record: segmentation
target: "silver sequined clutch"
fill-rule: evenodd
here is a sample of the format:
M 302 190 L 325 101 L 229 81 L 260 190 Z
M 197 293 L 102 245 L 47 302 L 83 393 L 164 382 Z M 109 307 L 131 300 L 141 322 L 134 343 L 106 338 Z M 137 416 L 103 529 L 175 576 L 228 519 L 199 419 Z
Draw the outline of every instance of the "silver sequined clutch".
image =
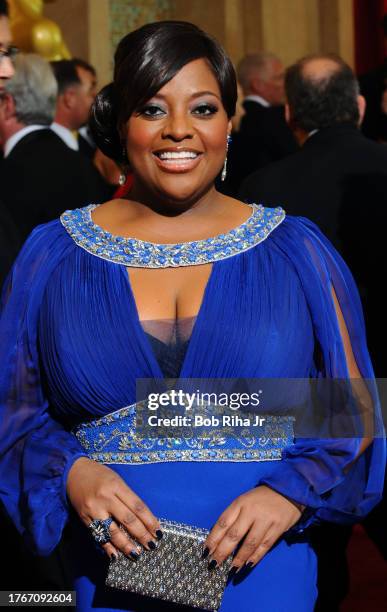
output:
M 110 562 L 106 583 L 110 587 L 168 601 L 199 608 L 210 611 L 217 611 L 220 606 L 227 579 L 228 573 L 232 564 L 232 554 L 220 566 L 212 570 L 208 570 L 208 560 L 202 558 L 203 543 L 209 532 L 208 530 L 163 519 L 159 519 L 163 535 L 162 539 L 158 541 L 156 549 L 151 551 L 143 549 L 137 561 L 132 561 L 119 552 L 117 560 Z

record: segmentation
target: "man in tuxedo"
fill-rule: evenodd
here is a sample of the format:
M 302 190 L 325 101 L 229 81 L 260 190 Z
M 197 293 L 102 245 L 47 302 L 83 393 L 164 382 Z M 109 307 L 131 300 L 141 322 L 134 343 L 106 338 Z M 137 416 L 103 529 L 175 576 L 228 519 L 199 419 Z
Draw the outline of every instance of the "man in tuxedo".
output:
M 52 66 L 58 85 L 58 96 L 55 117 L 52 128 L 68 147 L 79 152 L 92 160 L 95 153 L 95 146 L 87 130 L 87 123 L 91 106 L 96 96 L 97 78 L 95 69 L 89 64 L 83 60 L 75 58 L 70 60 L 64 60 L 52 62 Z
M 23 239 L 28 235 L 35 226 L 58 217 L 64 210 L 83 206 L 91 202 L 100 202 L 109 198 L 111 193 L 90 161 L 68 147 L 50 128 L 55 113 L 57 86 L 50 64 L 38 56 L 20 54 L 15 61 L 16 75 L 5 84 L 2 103 L 0 109 L 0 142 L 3 142 L 4 159 L 0 167 L 0 182 L 3 201 L 12 217 Z
M 284 111 L 284 68 L 281 62 L 275 55 L 268 53 L 246 55 L 239 63 L 237 69 L 238 80 L 245 95 L 243 105 L 246 112 L 241 121 L 237 143 L 230 149 L 228 169 L 229 175 L 228 182 L 233 185 L 234 189 L 238 188 L 242 179 L 254 171 L 286 156 L 296 151 L 298 146 L 285 120 Z
M 0 291 L 7 274 L 16 255 L 19 245 L 19 238 L 15 227 L 9 214 L 1 201 L 1 184 L 0 186 Z M 14 75 L 14 67 L 12 61 L 11 35 L 8 18 L 8 8 L 5 0 L 0 0 L 0 105 L 1 107 L 4 90 L 5 83 Z
M 282 205 L 288 214 L 305 216 L 315 222 L 333 243 L 349 264 L 357 282 L 365 311 L 368 343 L 376 374 L 379 378 L 386 376 L 387 364 L 385 356 L 387 336 L 385 322 L 386 302 L 383 273 L 386 267 L 385 232 L 387 217 L 387 146 L 367 139 L 359 130 L 365 109 L 365 100 L 359 93 L 359 85 L 350 67 L 340 57 L 320 55 L 303 58 L 287 70 L 285 81 L 287 98 L 286 117 L 302 148 L 298 152 L 254 173 L 243 182 L 239 195 L 242 200 L 260 202 L 269 206 Z M 347 592 L 348 582 L 345 555 L 346 545 L 351 533 L 351 528 L 331 525 L 327 523 L 316 530 L 313 537 L 319 559 L 319 596 L 316 612 L 335 612 Z M 382 554 L 387 555 L 387 531 L 385 525 L 385 499 L 365 520 L 364 525 Z
M 358 83 L 351 69 L 339 58 L 332 56 L 311 56 L 301 60 L 289 68 L 286 75 L 286 91 L 288 99 L 286 115 L 301 148 L 298 152 L 253 174 L 244 181 L 240 191 L 240 197 L 270 205 L 282 204 L 288 213 L 308 217 L 317 224 L 347 261 L 357 281 L 366 314 L 369 344 L 377 376 L 385 376 L 387 368 L 384 352 L 386 339 L 380 328 L 386 327 L 382 323 L 382 308 L 379 272 L 381 262 L 386 261 L 382 231 L 387 219 L 387 146 L 376 143 L 363 136 L 359 128 L 365 109 L 364 97 L 360 96 Z

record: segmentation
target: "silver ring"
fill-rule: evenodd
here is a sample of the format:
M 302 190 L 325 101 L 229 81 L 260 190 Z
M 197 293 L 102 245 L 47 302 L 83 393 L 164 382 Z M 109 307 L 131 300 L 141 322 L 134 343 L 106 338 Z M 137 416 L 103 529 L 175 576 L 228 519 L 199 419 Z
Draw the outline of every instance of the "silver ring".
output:
M 107 517 L 109 518 L 103 520 L 99 519 L 95 519 L 87 526 L 91 531 L 93 537 L 95 541 L 99 544 L 106 544 L 111 540 L 110 527 L 113 521 L 112 517 Z

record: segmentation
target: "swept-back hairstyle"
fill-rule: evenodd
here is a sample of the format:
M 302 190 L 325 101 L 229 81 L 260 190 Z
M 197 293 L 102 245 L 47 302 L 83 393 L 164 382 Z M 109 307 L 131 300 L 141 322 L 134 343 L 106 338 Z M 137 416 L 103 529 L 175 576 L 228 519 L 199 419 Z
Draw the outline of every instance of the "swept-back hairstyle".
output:
M 7 0 L 0 0 L 0 17 L 8 16 L 9 13 Z
M 236 78 L 232 63 L 219 43 L 209 35 L 193 24 L 181 21 L 163 21 L 146 25 L 126 35 L 119 44 L 115 54 L 114 81 L 99 92 L 91 110 L 90 127 L 97 145 L 107 156 L 119 162 L 125 162 L 120 133 L 120 129 L 133 113 L 137 109 L 153 96 L 178 73 L 180 69 L 191 61 L 202 58 L 206 60 L 219 85 L 223 105 L 229 118 L 234 115 L 237 96 Z
M 79 58 L 72 58 L 72 59 L 52 61 L 51 65 L 58 84 L 58 95 L 62 95 L 67 89 L 75 85 L 81 85 L 81 80 L 76 69 L 79 67 L 91 73 L 96 78 L 96 71 L 94 67 L 84 60 Z
M 351 68 L 341 57 L 334 54 L 317 54 L 304 57 L 287 69 L 285 77 L 285 87 L 288 103 L 291 110 L 293 124 L 307 132 L 328 127 L 342 123 L 350 123 L 357 126 L 359 119 L 359 111 L 357 101 L 359 93 L 359 85 L 355 75 Z M 316 78 L 304 74 L 304 70 L 308 63 L 315 59 L 329 59 L 336 65 L 326 76 Z
M 51 64 L 52 69 L 58 84 L 58 95 L 62 95 L 67 89 L 75 85 L 80 85 L 81 83 L 80 79 L 77 72 L 75 62 L 71 59 L 64 60 L 52 61 Z

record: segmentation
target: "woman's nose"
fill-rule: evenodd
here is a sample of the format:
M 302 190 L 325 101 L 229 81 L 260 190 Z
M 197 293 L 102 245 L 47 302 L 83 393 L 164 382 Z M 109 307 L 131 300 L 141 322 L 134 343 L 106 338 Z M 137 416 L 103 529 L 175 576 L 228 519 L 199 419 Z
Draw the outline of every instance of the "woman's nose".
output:
M 193 129 L 192 122 L 189 116 L 185 113 L 176 113 L 170 115 L 166 124 L 163 131 L 163 138 L 170 138 L 174 140 L 179 141 L 183 140 L 186 138 L 193 138 Z

